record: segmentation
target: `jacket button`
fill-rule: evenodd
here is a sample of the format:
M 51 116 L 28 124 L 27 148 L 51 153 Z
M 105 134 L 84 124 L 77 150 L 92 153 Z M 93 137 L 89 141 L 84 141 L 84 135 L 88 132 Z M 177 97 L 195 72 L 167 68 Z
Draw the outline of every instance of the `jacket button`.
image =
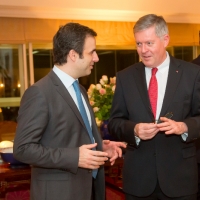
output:
M 90 173 L 93 171 L 91 169 L 87 171 Z

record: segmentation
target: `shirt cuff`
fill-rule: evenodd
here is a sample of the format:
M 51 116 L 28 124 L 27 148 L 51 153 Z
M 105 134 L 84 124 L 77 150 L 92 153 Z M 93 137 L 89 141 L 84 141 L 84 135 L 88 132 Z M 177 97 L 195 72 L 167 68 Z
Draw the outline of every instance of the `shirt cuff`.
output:
M 182 138 L 185 142 L 187 140 L 188 134 L 189 133 L 184 133 L 182 134 L 181 135 Z
M 139 145 L 140 141 L 141 141 L 139 137 L 135 136 L 135 140 L 137 145 Z

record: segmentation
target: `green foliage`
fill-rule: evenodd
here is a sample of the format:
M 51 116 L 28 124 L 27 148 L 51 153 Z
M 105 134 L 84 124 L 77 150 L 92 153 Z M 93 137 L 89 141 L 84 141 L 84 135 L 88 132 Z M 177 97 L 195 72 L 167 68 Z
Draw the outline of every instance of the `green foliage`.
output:
M 95 115 L 97 123 L 97 124 L 102 121 L 104 120 L 108 120 L 110 116 L 110 111 L 112 103 L 115 87 L 116 79 L 115 77 L 111 78 L 110 79 L 110 83 L 108 83 L 108 79 L 107 76 L 104 75 L 100 80 L 100 84 L 95 84 L 97 85 L 91 84 L 89 89 L 88 90 L 88 94 L 90 102 L 90 104 L 93 108 Z

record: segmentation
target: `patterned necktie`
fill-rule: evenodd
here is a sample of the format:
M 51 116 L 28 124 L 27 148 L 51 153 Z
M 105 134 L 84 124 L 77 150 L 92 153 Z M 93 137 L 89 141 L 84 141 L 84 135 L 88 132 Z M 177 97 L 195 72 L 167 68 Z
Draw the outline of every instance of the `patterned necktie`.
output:
M 82 100 L 79 84 L 77 80 L 75 81 L 74 81 L 73 85 L 76 95 L 78 103 L 79 110 L 85 125 L 91 141 L 91 143 L 94 143 L 94 139 L 90 124 L 89 123 L 88 116 L 87 116 L 85 108 Z M 99 169 L 94 169 L 92 172 L 93 178 L 97 178 L 96 177 L 98 170 Z M 93 150 L 95 150 L 94 148 Z
M 156 118 L 156 112 L 157 106 L 158 90 L 158 86 L 156 76 L 156 72 L 159 70 L 156 68 L 152 68 L 152 74 L 149 85 L 148 94 L 149 92 L 149 97 L 151 105 L 152 110 L 154 117 L 155 120 Z

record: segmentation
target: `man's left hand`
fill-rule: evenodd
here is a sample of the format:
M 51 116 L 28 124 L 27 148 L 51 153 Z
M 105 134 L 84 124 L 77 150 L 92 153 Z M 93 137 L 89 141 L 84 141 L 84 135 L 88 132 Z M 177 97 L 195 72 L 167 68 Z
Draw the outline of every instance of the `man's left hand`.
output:
M 157 123 L 157 127 L 158 127 L 160 131 L 164 131 L 166 135 L 171 134 L 173 134 L 180 135 L 184 133 L 187 133 L 188 131 L 187 125 L 183 122 L 177 122 L 173 120 L 169 119 L 165 117 L 161 117 L 160 120 L 163 122 L 158 124 Z
M 108 140 L 103 140 L 103 151 L 107 153 L 108 153 L 108 158 L 109 156 L 111 164 L 112 166 L 115 162 L 115 161 L 117 158 L 122 156 L 122 149 L 119 147 L 126 148 L 126 144 L 122 142 L 116 142 Z

